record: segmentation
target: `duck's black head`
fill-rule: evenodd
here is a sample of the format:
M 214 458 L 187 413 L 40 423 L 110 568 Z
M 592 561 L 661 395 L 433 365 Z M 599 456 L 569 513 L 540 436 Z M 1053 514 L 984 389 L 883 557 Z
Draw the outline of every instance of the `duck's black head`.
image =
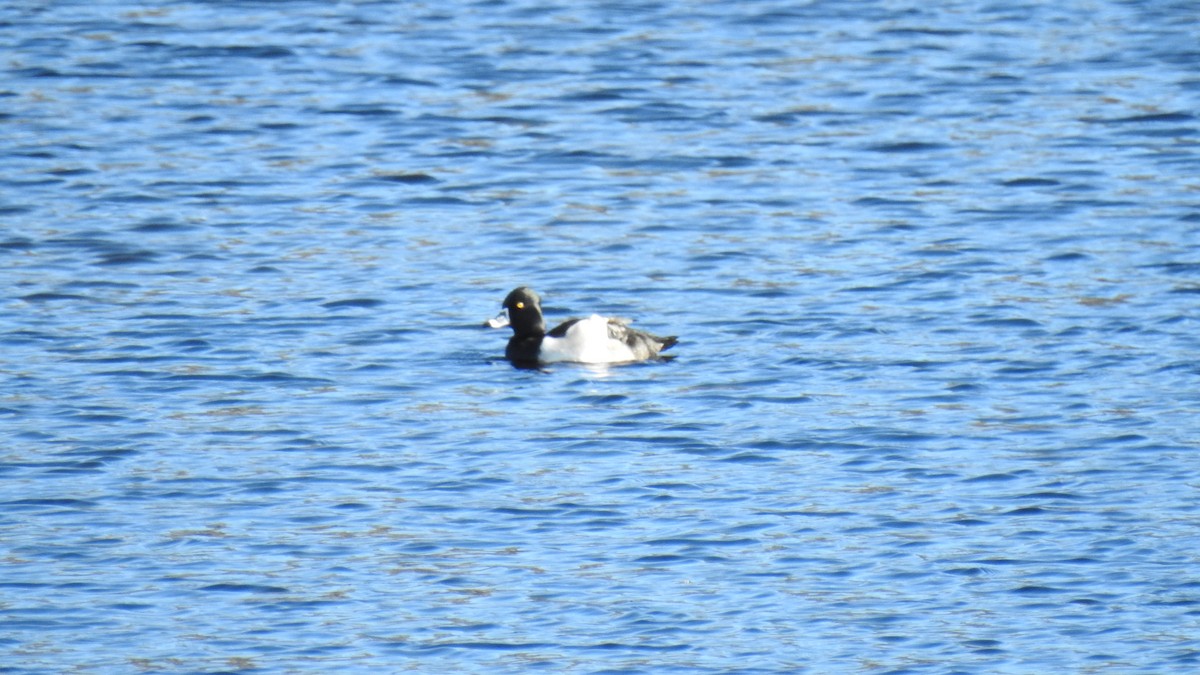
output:
M 528 287 L 518 287 L 508 294 L 503 303 L 504 312 L 488 323 L 494 327 L 501 327 L 505 325 L 511 325 L 515 336 L 520 337 L 544 335 L 546 331 L 540 303 L 540 298 L 535 291 Z

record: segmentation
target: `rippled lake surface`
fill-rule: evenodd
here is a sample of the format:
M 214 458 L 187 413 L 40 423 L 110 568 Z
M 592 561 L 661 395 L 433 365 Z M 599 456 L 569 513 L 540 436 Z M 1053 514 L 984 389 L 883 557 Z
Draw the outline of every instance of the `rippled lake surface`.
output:
M 1061 3 L 747 2 L 109 2 L 8 3 L 1 8 L 0 203 L 0 671 L 19 673 L 351 672 L 1160 673 L 1200 669 L 1200 63 L 1193 2 L 1066 1 Z M 501 358 L 507 335 L 480 326 L 521 283 L 542 291 L 550 321 L 595 312 L 631 317 L 651 332 L 681 336 L 673 362 L 517 371 Z

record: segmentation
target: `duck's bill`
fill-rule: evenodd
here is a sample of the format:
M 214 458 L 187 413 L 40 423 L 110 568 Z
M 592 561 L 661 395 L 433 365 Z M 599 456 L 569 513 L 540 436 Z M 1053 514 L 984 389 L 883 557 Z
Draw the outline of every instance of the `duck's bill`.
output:
M 485 325 L 491 328 L 503 328 L 510 325 L 510 320 L 507 314 L 507 311 L 503 311 L 495 317 L 486 321 Z

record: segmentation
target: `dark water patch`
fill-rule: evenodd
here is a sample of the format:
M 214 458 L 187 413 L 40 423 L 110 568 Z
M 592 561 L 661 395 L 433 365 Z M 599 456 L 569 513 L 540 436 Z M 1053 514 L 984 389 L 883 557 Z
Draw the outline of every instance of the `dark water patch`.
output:
M 0 242 L 0 251 L 25 251 L 33 249 L 36 245 L 33 240 L 21 237 L 13 237 Z M 0 213 L 3 213 L 3 207 L 0 205 Z
M 1026 318 L 1014 317 L 1009 318 L 992 318 L 974 319 L 973 324 L 983 327 L 1006 328 L 1039 328 L 1043 325 L 1035 320 Z
M 157 253 L 147 250 L 141 250 L 137 251 L 126 251 L 109 253 L 100 257 L 94 264 L 101 266 L 120 266 L 150 263 L 155 261 L 159 257 Z
M 639 556 L 633 561 L 642 564 L 659 564 L 682 563 L 692 562 L 694 560 L 690 557 L 671 554 L 660 554 L 656 555 Z
M 648 90 L 640 88 L 627 88 L 604 87 L 575 92 L 559 96 L 558 100 L 566 102 L 584 102 L 621 100 L 639 97 L 647 94 Z
M 387 182 L 397 183 L 411 185 L 426 185 L 440 183 L 440 180 L 426 173 L 417 173 L 394 172 L 390 173 L 378 173 L 374 175 L 375 179 Z
M 976 518 L 960 517 L 946 522 L 952 525 L 969 526 L 967 527 L 976 526 L 992 525 L 991 521 Z
M 1196 120 L 1195 116 L 1189 113 L 1179 112 L 1171 112 L 1167 113 L 1159 113 L 1110 118 L 1102 118 L 1092 117 L 1080 118 L 1084 122 L 1100 124 L 1130 124 L 1153 123 L 1169 123 L 1188 122 Z
M 879 35 L 922 36 L 951 37 L 957 37 L 970 34 L 971 32 L 964 30 L 940 28 L 931 26 L 914 26 L 912 27 L 903 27 L 885 28 L 878 31 Z
M 663 539 L 649 540 L 641 543 L 650 546 L 678 546 L 686 548 L 731 547 L 737 547 L 756 544 L 756 540 L 743 538 L 739 539 L 712 539 L 690 538 L 667 538 Z
M 487 641 L 472 642 L 456 641 L 443 641 L 420 646 L 420 649 L 431 650 L 459 649 L 468 650 L 499 651 L 522 651 L 552 649 L 562 648 L 558 645 L 538 642 L 509 642 Z
M 97 172 L 93 169 L 82 167 L 59 167 L 46 170 L 46 173 L 56 176 L 72 176 L 87 175 L 96 173 Z
M 400 467 L 384 464 L 373 464 L 357 463 L 355 464 L 317 464 L 305 468 L 305 472 L 315 472 L 324 474 L 345 472 L 379 474 L 393 473 L 400 470 Z M 410 464 L 405 468 L 417 468 Z
M 920 202 L 915 200 L 879 197 L 863 197 L 856 199 L 853 203 L 858 206 L 887 208 L 885 207 L 898 207 L 919 206 Z
M 178 222 L 162 221 L 152 221 L 139 224 L 129 229 L 134 232 L 145 233 L 163 233 L 186 232 L 196 228 L 194 226 Z
M 1089 260 L 1093 257 L 1085 253 L 1077 252 L 1067 252 L 1050 256 L 1044 259 L 1047 262 L 1069 262 Z
M 900 142 L 886 143 L 869 146 L 865 149 L 869 151 L 888 154 L 906 154 L 932 152 L 947 149 L 947 145 L 934 142 L 904 141 Z
M 193 46 L 175 46 L 171 50 L 175 57 L 189 59 L 202 59 L 206 58 L 215 60 L 236 59 L 267 59 L 286 58 L 296 56 L 291 49 L 279 46 L 265 45 Z
M 525 117 L 509 115 L 492 115 L 478 118 L 472 121 L 524 128 L 532 128 L 542 126 L 548 123 L 544 120 L 530 117 Z
M 65 293 L 42 292 L 19 297 L 22 301 L 33 303 L 68 300 L 93 300 L 87 296 Z
M 1092 442 L 1099 445 L 1120 445 L 1132 443 L 1137 444 L 1143 444 L 1150 440 L 1146 436 L 1139 434 L 1123 434 L 1115 436 L 1105 437 L 1093 440 Z
M 416 197 L 405 198 L 404 203 L 416 206 L 486 206 L 489 202 L 483 201 L 478 201 L 467 199 L 443 195 L 444 196 Z
M 394 117 L 400 114 L 398 110 L 385 106 L 369 104 L 347 104 L 333 108 L 318 110 L 316 114 L 327 115 L 341 115 L 355 117 Z
M 1013 589 L 1009 592 L 1019 595 L 1027 595 L 1040 596 L 1057 595 L 1069 592 L 1065 589 L 1057 588 L 1048 586 L 1036 585 L 1025 585 Z
M 1160 270 L 1168 274 L 1183 274 L 1200 276 L 1200 262 L 1187 261 L 1187 262 L 1174 261 L 1170 262 L 1149 264 L 1144 267 L 1150 269 Z
M 967 478 L 963 480 L 966 482 L 1005 482 L 1018 479 L 1023 474 L 1015 473 L 993 473 Z
M 940 437 L 936 435 L 923 433 L 890 429 L 867 429 L 865 428 L 860 430 L 862 435 L 878 442 L 887 443 L 921 443 L 938 440 Z
M 51 509 L 48 513 L 53 514 L 58 514 L 92 509 L 98 506 L 94 501 L 69 498 L 29 498 L 0 502 L 5 507 L 15 510 L 28 511 Z
M 753 118 L 755 121 L 770 124 L 789 125 L 812 119 L 836 121 L 851 115 L 843 111 L 823 109 L 793 109 L 784 111 L 759 115 Z
M 287 593 L 289 589 L 278 586 L 274 586 L 250 584 L 226 583 L 218 583 L 200 587 L 197 589 L 201 591 L 232 593 Z
M 118 611 L 139 611 L 155 609 L 157 606 L 153 604 L 132 602 L 121 602 L 106 604 L 106 608 Z
M 780 460 L 771 456 L 754 453 L 742 452 L 724 458 L 718 461 L 742 464 L 754 464 L 778 462 Z
M 849 511 L 827 511 L 805 510 L 782 510 L 780 511 L 762 511 L 761 513 L 772 515 L 785 516 L 795 516 L 819 518 L 827 518 L 842 519 L 857 515 Z
M 357 308 L 373 308 L 384 304 L 385 301 L 372 298 L 353 298 L 349 299 L 325 302 L 321 304 L 321 307 L 328 309 Z
M 1030 516 L 1051 515 L 1056 513 L 1056 511 L 1042 507 L 1036 506 L 1014 509 L 1004 512 L 1004 516 Z
M 1061 185 L 1060 181 L 1052 179 L 1040 178 L 1019 178 L 1005 181 L 1001 183 L 1004 187 L 1052 187 Z
M 723 113 L 681 104 L 654 101 L 632 106 L 620 106 L 601 111 L 601 114 L 614 116 L 623 122 L 630 123 L 694 122 L 702 120 L 711 122 L 724 117 Z
M 96 504 L 90 501 L 71 498 L 29 498 L 3 502 L 2 503 L 8 505 L 33 505 L 56 506 L 69 506 L 86 507 L 95 506 Z
M 1011 498 L 1024 500 L 1029 499 L 1041 501 L 1044 500 L 1074 500 L 1083 499 L 1083 496 L 1070 493 L 1046 491 L 1015 495 Z
M 1121 136 L 1179 139 L 1186 137 L 1200 135 L 1200 129 L 1194 128 L 1132 128 L 1121 131 Z M 1179 161 L 1191 163 L 1195 161 L 1194 157 L 1189 154 L 1181 153 L 1177 155 Z
M 502 507 L 503 508 L 492 509 L 492 512 L 500 515 L 521 518 L 528 518 L 541 519 L 557 515 L 561 513 L 561 509 L 555 508 L 549 509 Z
M 0 204 L 0 215 L 5 216 L 13 216 L 34 212 L 34 207 L 16 204 Z

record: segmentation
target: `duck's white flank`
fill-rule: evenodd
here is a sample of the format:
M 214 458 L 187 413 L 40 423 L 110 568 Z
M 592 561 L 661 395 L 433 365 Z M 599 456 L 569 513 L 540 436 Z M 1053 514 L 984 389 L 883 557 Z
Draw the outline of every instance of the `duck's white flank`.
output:
M 619 363 L 633 361 L 639 358 L 623 340 L 613 339 L 610 333 L 608 318 L 595 314 L 586 319 L 582 319 L 570 327 L 562 338 L 547 335 L 542 341 L 538 360 L 545 363 L 562 362 L 595 363 Z

